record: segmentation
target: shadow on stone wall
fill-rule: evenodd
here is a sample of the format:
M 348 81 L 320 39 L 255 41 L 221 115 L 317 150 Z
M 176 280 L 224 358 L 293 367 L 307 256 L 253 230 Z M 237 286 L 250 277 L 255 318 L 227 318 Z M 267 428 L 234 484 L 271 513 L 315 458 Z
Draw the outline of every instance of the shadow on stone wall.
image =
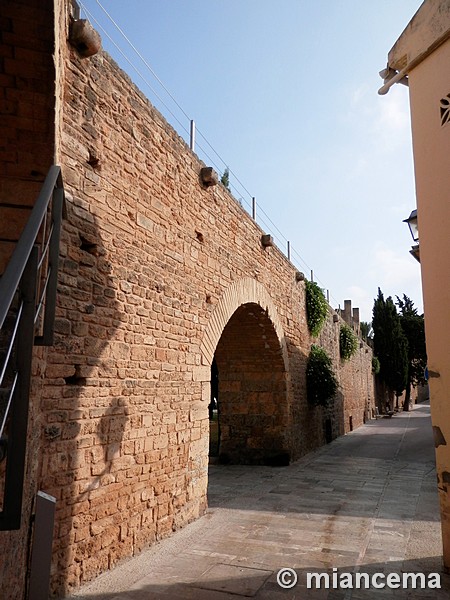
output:
M 95 219 L 77 199 L 67 195 L 67 218 L 63 223 L 58 291 L 55 344 L 49 351 L 41 404 L 43 424 L 42 429 L 40 489 L 56 497 L 56 521 L 54 529 L 52 595 L 61 596 L 80 583 L 83 576 L 93 576 L 110 567 L 118 550 L 122 523 L 118 489 L 123 485 L 119 480 L 117 462 L 123 460 L 123 442 L 129 419 L 127 397 L 131 392 L 124 375 L 119 374 L 121 353 L 127 354 L 127 348 L 119 333 L 124 316 L 117 298 L 117 280 L 114 276 L 109 254 L 102 241 L 102 234 Z

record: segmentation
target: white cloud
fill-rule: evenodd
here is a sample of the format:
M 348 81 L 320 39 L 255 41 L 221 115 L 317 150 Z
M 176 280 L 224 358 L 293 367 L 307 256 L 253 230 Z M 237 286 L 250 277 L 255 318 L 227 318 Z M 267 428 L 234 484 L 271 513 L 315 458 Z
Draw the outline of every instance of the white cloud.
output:
M 420 278 L 420 270 L 418 270 L 418 265 L 407 252 L 402 253 L 398 253 L 388 247 L 382 242 L 377 242 L 374 249 L 371 270 L 378 274 L 379 286 L 383 289 L 402 289 L 402 286 L 409 284 Z
M 375 104 L 376 115 L 372 130 L 382 144 L 389 149 L 405 143 L 410 143 L 410 120 L 408 98 L 407 91 L 396 86 L 385 96 L 377 97 L 377 101 Z
M 377 242 L 374 247 L 367 275 L 371 281 L 376 281 L 376 288 L 380 287 L 385 297 L 392 296 L 394 300 L 397 295 L 401 298 L 404 293 L 411 298 L 420 313 L 423 309 L 420 264 L 405 250 L 397 252 L 382 242 Z M 377 289 L 374 289 L 374 293 L 377 294 Z
M 367 98 L 372 95 L 373 90 L 370 90 L 369 86 L 366 82 L 361 85 L 353 90 L 350 94 L 350 103 L 351 111 L 364 112 L 365 108 L 367 111 Z
M 410 118 L 409 111 L 408 90 L 401 85 L 393 86 L 387 95 L 379 96 L 368 84 L 364 83 L 349 93 L 349 107 L 345 120 L 352 123 L 355 130 L 359 130 L 361 134 L 367 136 L 367 148 L 372 147 L 377 152 L 398 152 L 398 147 L 405 144 L 410 148 Z

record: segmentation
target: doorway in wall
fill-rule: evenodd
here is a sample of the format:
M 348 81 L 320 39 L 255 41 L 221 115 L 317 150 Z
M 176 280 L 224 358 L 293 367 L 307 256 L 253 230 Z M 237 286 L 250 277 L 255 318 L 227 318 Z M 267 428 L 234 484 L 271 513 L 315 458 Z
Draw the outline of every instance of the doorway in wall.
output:
M 265 310 L 257 304 L 249 303 L 240 306 L 229 319 L 218 342 L 211 368 L 210 437 L 210 461 L 225 464 L 289 464 L 289 459 L 285 439 L 288 418 L 286 376 L 281 346 L 274 327 Z

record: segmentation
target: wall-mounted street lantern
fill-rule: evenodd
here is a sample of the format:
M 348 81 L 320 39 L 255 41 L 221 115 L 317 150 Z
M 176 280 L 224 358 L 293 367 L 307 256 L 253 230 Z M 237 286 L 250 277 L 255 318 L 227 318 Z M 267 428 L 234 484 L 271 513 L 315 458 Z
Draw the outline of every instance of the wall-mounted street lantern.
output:
M 417 213 L 416 209 L 411 212 L 409 217 L 402 222 L 408 223 L 413 240 L 417 243 L 411 247 L 410 253 L 420 264 L 420 250 L 418 242 L 419 240 L 418 224 Z
M 411 212 L 411 213 L 409 217 L 402 222 L 404 222 L 408 224 L 413 239 L 416 244 L 419 240 L 418 225 L 417 213 L 416 209 Z

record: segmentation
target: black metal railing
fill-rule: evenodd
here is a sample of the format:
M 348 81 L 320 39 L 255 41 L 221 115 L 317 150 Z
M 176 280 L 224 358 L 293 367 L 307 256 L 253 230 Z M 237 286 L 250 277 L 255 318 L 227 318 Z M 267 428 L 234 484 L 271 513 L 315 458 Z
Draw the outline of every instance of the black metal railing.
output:
M 64 205 L 64 192 L 60 166 L 51 166 L 29 218 L 4 273 L 0 279 L 0 530 L 20 529 L 26 455 L 29 402 L 33 345 L 52 345 L 53 339 L 61 223 Z

